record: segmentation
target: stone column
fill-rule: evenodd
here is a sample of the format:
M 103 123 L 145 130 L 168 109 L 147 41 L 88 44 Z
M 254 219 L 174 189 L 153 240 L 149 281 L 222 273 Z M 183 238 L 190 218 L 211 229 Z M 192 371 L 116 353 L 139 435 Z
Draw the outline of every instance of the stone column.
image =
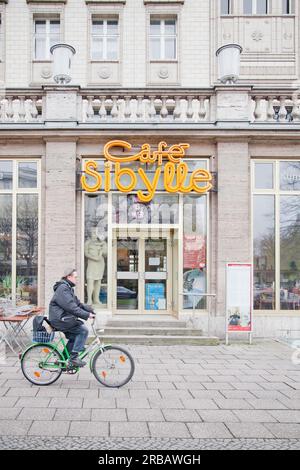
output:
M 251 262 L 251 197 L 250 174 L 250 161 L 248 143 L 229 140 L 227 141 L 218 141 L 217 146 L 218 188 L 218 194 L 217 211 L 215 215 L 217 227 L 216 242 L 217 282 L 216 286 L 217 302 L 217 315 L 225 316 L 225 303 L 226 299 L 225 282 L 225 271 L 227 262 Z M 218 322 L 219 327 L 223 328 L 222 322 Z M 223 332 L 225 332 L 225 325 Z
M 43 229 L 45 245 L 45 305 L 47 309 L 53 291 L 52 288 L 55 281 L 59 280 L 65 268 L 71 267 L 76 267 L 76 166 L 76 139 L 71 139 L 65 138 L 60 141 L 56 138 L 48 138 L 46 142 L 45 169 L 45 201 L 44 205 L 45 211 L 45 225 Z

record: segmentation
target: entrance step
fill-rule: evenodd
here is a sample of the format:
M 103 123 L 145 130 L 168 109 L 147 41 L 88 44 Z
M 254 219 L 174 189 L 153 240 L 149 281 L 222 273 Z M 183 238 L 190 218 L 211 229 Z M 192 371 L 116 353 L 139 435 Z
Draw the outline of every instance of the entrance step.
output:
M 150 345 L 160 345 L 164 346 L 169 345 L 186 345 L 209 346 L 217 346 L 219 343 L 219 338 L 211 336 L 210 337 L 202 336 L 186 336 L 158 335 L 109 335 L 103 334 L 105 335 L 101 335 L 105 343 L 116 344 L 120 345 L 123 344 Z
M 170 317 L 163 319 L 159 316 L 155 317 L 148 316 L 142 318 L 122 317 L 110 319 L 103 328 L 105 332 L 100 334 L 105 343 L 118 344 L 156 345 L 219 345 L 219 338 L 212 336 L 204 336 L 202 330 L 191 328 L 183 321 L 179 321 L 175 318 Z

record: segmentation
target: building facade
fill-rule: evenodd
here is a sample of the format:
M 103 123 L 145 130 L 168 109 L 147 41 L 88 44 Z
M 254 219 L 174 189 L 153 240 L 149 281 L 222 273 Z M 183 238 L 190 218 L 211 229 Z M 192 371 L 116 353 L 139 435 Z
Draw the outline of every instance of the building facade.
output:
M 0 297 L 11 295 L 18 303 L 48 304 L 53 285 L 67 266 L 76 267 L 81 278 L 76 293 L 94 306 L 101 321 L 116 315 L 172 315 L 182 320 L 195 316 L 205 331 L 210 310 L 210 333 L 223 337 L 225 333 L 226 289 L 226 263 L 253 263 L 252 299 L 255 336 L 280 336 L 282 332 L 300 330 L 300 203 L 299 4 L 290 0 L 0 0 Z M 154 185 L 157 163 L 146 163 L 137 158 L 125 164 L 131 171 L 118 176 L 115 167 L 110 169 L 109 187 L 105 187 L 105 145 L 113 140 L 130 144 L 130 151 L 119 143 L 112 153 L 119 158 L 139 154 L 146 143 L 152 156 L 163 147 L 167 154 L 173 146 L 186 144 L 182 161 L 187 162 L 186 188 L 198 168 L 213 175 L 209 191 L 167 191 L 160 171 L 151 198 L 142 202 L 138 191 L 150 196 L 143 174 Z M 240 76 L 237 84 L 223 84 L 218 81 L 216 50 L 228 42 L 242 45 Z M 64 42 L 76 49 L 71 68 L 72 81 L 67 85 L 57 85 L 54 80 L 50 46 Z M 83 190 L 82 183 L 86 162 L 95 160 L 102 184 L 93 192 Z M 89 176 L 91 186 L 97 180 Z

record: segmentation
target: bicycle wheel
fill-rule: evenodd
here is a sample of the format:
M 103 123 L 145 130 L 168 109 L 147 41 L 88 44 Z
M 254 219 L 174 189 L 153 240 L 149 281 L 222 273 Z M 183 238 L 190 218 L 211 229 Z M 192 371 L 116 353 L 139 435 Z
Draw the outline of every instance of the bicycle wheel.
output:
M 129 352 L 122 348 L 117 346 L 106 346 L 102 349 L 99 349 L 94 356 L 91 369 L 94 376 L 103 386 L 114 388 L 120 388 L 129 382 L 134 374 L 135 366 L 134 361 Z
M 25 378 L 33 384 L 41 386 L 53 384 L 58 379 L 62 373 L 62 370 L 58 362 L 59 361 L 63 360 L 60 354 L 52 345 L 46 344 L 36 344 L 29 348 L 24 354 L 21 359 L 21 369 Z

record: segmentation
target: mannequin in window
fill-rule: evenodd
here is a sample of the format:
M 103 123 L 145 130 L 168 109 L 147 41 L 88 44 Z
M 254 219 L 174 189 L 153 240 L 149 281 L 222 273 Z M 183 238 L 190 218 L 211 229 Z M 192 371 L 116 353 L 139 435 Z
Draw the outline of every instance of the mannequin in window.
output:
M 86 281 L 87 279 L 87 293 L 88 297 L 87 302 L 89 305 L 93 305 L 97 306 L 101 305 L 100 299 L 99 299 L 102 281 L 104 273 L 105 267 L 105 257 L 107 253 L 107 245 L 104 236 L 99 236 L 97 232 L 97 228 L 95 226 L 91 231 L 91 236 L 85 243 L 85 256 L 87 260 Z

